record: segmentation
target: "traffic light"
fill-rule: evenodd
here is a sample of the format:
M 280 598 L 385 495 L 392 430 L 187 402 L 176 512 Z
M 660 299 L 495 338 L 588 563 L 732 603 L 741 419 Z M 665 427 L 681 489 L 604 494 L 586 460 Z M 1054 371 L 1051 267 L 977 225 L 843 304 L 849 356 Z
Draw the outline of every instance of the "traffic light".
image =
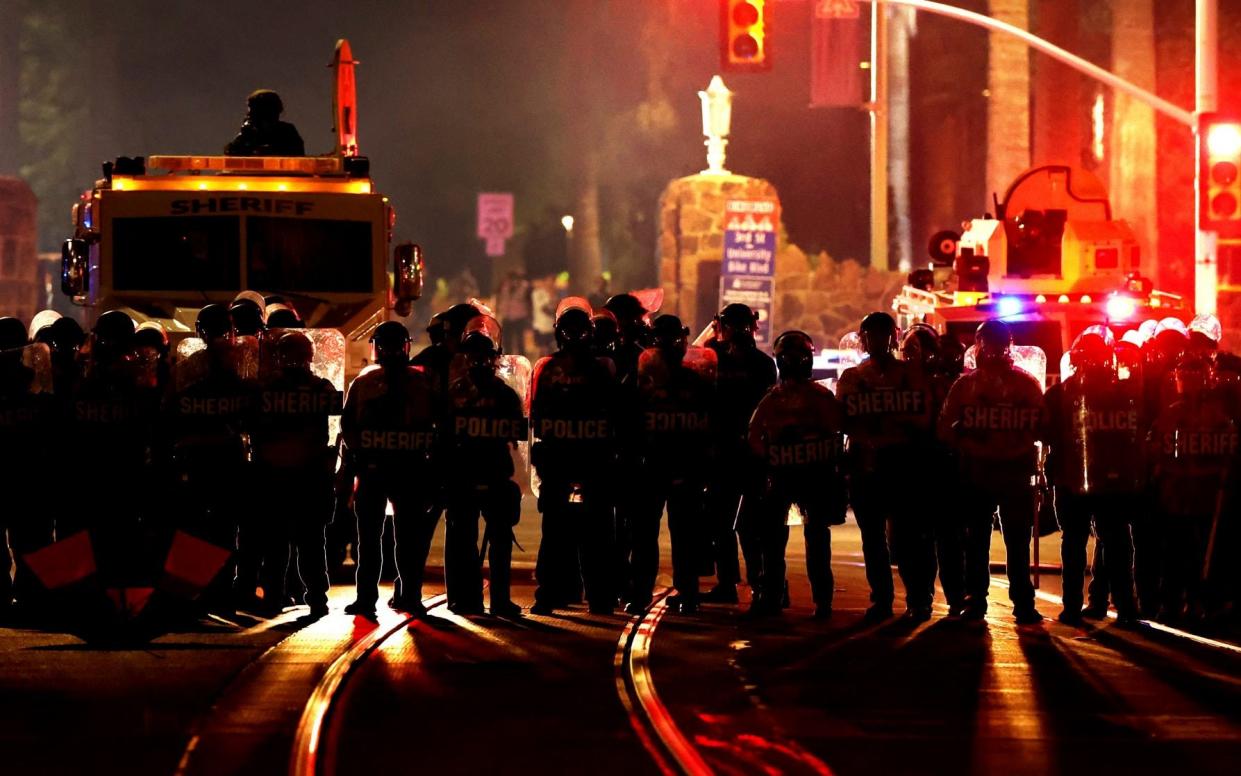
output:
M 721 66 L 725 71 L 742 72 L 766 71 L 771 68 L 770 36 L 771 24 L 771 5 L 774 0 L 720 0 L 721 18 Z
M 1200 229 L 1207 231 L 1215 231 L 1222 237 L 1230 238 L 1241 237 L 1241 119 L 1205 113 L 1201 118 L 1199 126 L 1200 194 Z

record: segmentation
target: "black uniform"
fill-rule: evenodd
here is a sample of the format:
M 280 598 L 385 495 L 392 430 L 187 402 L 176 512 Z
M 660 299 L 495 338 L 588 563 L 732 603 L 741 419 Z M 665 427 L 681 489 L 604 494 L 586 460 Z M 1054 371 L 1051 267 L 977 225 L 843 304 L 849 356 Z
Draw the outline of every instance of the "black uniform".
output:
M 284 370 L 263 386 L 257 409 L 252 439 L 257 497 L 263 502 L 259 511 L 263 539 L 261 583 L 267 608 L 277 610 L 285 601 L 285 583 L 291 548 L 296 551 L 298 573 L 306 590 L 304 602 L 316 613 L 326 611 L 328 580 L 325 549 L 325 528 L 332 515 L 332 493 L 336 451 L 328 445 L 328 417 L 341 411 L 341 395 L 330 382 L 311 373 L 308 369 Z
M 520 519 L 521 489 L 513 479 L 514 470 L 510 449 L 513 444 L 527 438 L 528 428 L 519 396 L 492 371 L 483 372 L 473 369 L 450 385 L 445 469 L 447 493 L 446 578 L 450 606 L 455 612 L 474 613 L 482 612 L 483 594 L 478 539 L 478 522 L 480 515 L 485 522 L 485 542 L 489 545 L 490 597 L 492 614 L 515 614 L 510 595 L 510 570 L 514 527 Z
M 591 609 L 611 612 L 616 603 L 612 580 L 612 504 L 608 490 L 616 457 L 615 428 L 615 381 L 608 361 L 598 360 L 587 350 L 558 352 L 537 362 L 533 379 L 531 409 L 533 431 L 532 462 L 540 479 L 539 508 L 542 515 L 542 534 L 537 563 L 536 611 L 563 607 L 577 598 L 583 582 Z
M 248 477 L 245 435 L 255 403 L 258 386 L 254 381 L 241 378 L 234 367 L 235 349 L 230 340 L 222 339 L 209 342 L 205 356 L 208 366 L 203 377 L 175 392 L 166 404 L 176 508 L 188 532 L 214 545 L 235 552 L 244 499 L 250 496 L 243 489 Z M 207 594 L 209 606 L 221 606 L 228 598 L 228 608 L 233 607 L 231 591 L 236 575 L 232 564 L 216 577 Z M 242 598 L 253 591 L 239 590 Z
M 713 433 L 711 409 L 715 406 L 714 387 L 709 378 L 688 367 L 662 349 L 656 348 L 643 352 L 638 371 L 638 450 L 640 466 L 638 507 L 632 529 L 632 563 L 633 585 L 631 606 L 636 612 L 649 604 L 658 570 L 660 521 L 666 505 L 672 544 L 673 581 L 681 611 L 691 611 L 698 601 L 699 557 L 705 525 L 705 490 Z
M 718 342 L 708 344 L 716 353 L 718 358 L 716 430 L 716 457 L 708 485 L 707 532 L 719 585 L 725 589 L 740 582 L 740 565 L 738 561 L 738 539 L 746 562 L 748 583 L 753 589 L 757 584 L 757 573 L 760 563 L 756 534 L 744 532 L 747 520 L 738 518 L 738 510 L 744 502 L 745 486 L 754 480 L 749 471 L 750 459 L 747 443 L 749 422 L 759 402 L 776 381 L 776 367 L 773 359 L 750 344 L 744 347 L 730 347 Z M 758 494 L 754 495 L 747 503 L 754 503 Z
M 1144 449 L 1147 425 L 1143 417 L 1141 387 L 1118 380 L 1116 374 L 1106 367 L 1080 368 L 1071 377 L 1049 389 L 1045 396 L 1047 415 L 1044 437 L 1050 448 L 1047 470 L 1055 490 L 1057 514 L 1062 528 L 1063 620 L 1075 623 L 1083 610 L 1083 575 L 1087 563 L 1086 548 L 1093 524 L 1105 562 L 1094 574 L 1107 573 L 1107 585 L 1121 617 L 1127 620 L 1137 617 L 1133 588 L 1130 522 L 1139 505 L 1145 478 Z M 1106 610 L 1106 593 L 1101 603 Z
M 358 527 L 356 611 L 373 611 L 378 598 L 378 584 L 381 568 L 381 544 L 387 502 L 393 503 L 397 575 L 393 605 L 411 611 L 420 611 L 425 566 L 438 519 L 438 473 L 433 471 L 437 410 L 436 394 L 424 373 L 401 363 L 360 374 L 350 385 L 342 419 L 346 454 L 352 458 L 357 475 L 355 505 Z
M 44 441 L 53 409 L 49 397 L 38 383 L 35 370 L 23 362 L 23 355 L 28 349 L 16 348 L 0 352 L 0 430 L 4 435 L 4 444 L 0 446 L 0 486 L 5 494 L 6 503 L 0 511 L 0 610 L 1 617 L 14 598 L 21 605 L 37 605 L 40 586 L 22 556 L 52 542 L 52 524 L 42 500 L 43 493 L 41 473 L 44 468 Z M 15 569 L 13 576 L 9 577 L 10 549 Z M 46 358 L 47 348 L 42 345 L 31 346 L 40 350 Z

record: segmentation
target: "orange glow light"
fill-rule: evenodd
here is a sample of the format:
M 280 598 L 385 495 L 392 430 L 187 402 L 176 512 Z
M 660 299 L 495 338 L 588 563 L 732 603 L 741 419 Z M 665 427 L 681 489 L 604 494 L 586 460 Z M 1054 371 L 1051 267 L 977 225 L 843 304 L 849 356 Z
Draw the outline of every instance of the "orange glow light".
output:
M 134 177 L 113 176 L 112 191 L 235 191 L 313 193 L 372 194 L 372 183 L 368 180 L 262 177 L 220 176 L 181 176 L 162 175 Z

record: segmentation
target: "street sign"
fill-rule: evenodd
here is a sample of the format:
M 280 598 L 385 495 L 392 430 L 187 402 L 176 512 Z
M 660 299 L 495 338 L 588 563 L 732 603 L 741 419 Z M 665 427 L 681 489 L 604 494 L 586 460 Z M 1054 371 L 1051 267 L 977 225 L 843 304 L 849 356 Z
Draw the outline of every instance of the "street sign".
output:
M 775 258 L 779 220 L 779 204 L 773 197 L 741 200 L 726 200 L 725 205 L 725 227 L 724 254 L 722 259 L 719 300 L 721 308 L 729 304 L 740 303 L 751 307 L 759 317 L 755 338 L 759 346 L 772 342 L 772 325 Z
M 772 343 L 772 318 L 774 281 L 772 277 L 721 276 L 720 305 L 721 309 L 729 304 L 740 303 L 748 306 L 758 314 L 758 322 L 755 334 L 755 343 L 761 346 Z
M 753 200 L 727 200 L 725 206 L 725 232 L 723 264 L 721 270 L 721 275 L 771 276 L 774 272 L 777 226 L 779 222 L 778 205 L 775 199 L 757 199 Z
M 514 234 L 514 195 L 510 193 L 479 193 L 477 204 L 477 236 L 486 241 L 486 255 L 490 257 L 503 256 L 505 251 L 505 241 Z

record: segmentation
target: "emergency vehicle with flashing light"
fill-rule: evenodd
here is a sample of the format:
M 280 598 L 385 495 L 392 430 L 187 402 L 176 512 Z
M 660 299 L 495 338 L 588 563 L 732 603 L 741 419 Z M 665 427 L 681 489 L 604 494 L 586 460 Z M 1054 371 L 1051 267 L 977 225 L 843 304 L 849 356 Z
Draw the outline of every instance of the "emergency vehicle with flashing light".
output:
M 161 155 L 118 159 L 103 165 L 103 176 L 72 208 L 73 235 L 62 247 L 61 288 L 74 303 L 85 306 L 87 327 L 103 312 L 120 308 L 138 321 L 158 320 L 174 339 L 192 335 L 197 311 L 207 303 L 230 303 L 243 288 L 278 296 L 297 310 L 307 327 L 339 329 L 347 342 L 345 371 L 350 378 L 363 368 L 370 333 L 394 311 L 405 316 L 421 293 L 424 267 L 420 247 L 409 243 L 392 247 L 395 214 L 386 197 L 376 191 L 367 157 L 358 154 L 354 63 L 347 40 L 338 41 L 334 58 L 336 150 L 328 155 L 306 157 Z
M 998 318 L 1008 323 L 1018 344 L 1036 346 L 1044 351 L 1050 364 L 1058 363 L 1076 335 L 1090 325 L 1107 324 L 1118 336 L 1149 318 L 1184 317 L 1189 313 L 1182 297 L 1156 290 L 1143 272 L 1143 261 L 1135 235 L 1127 222 L 1114 218 L 1107 192 L 1096 176 L 1067 166 L 1050 164 L 1025 171 L 1009 186 L 1002 201 L 996 201 L 996 213 L 965 222 L 961 234 L 945 230 L 933 236 L 929 247 L 931 268 L 912 272 L 909 281 L 892 303 L 902 329 L 922 321 L 969 344 L 979 323 Z

